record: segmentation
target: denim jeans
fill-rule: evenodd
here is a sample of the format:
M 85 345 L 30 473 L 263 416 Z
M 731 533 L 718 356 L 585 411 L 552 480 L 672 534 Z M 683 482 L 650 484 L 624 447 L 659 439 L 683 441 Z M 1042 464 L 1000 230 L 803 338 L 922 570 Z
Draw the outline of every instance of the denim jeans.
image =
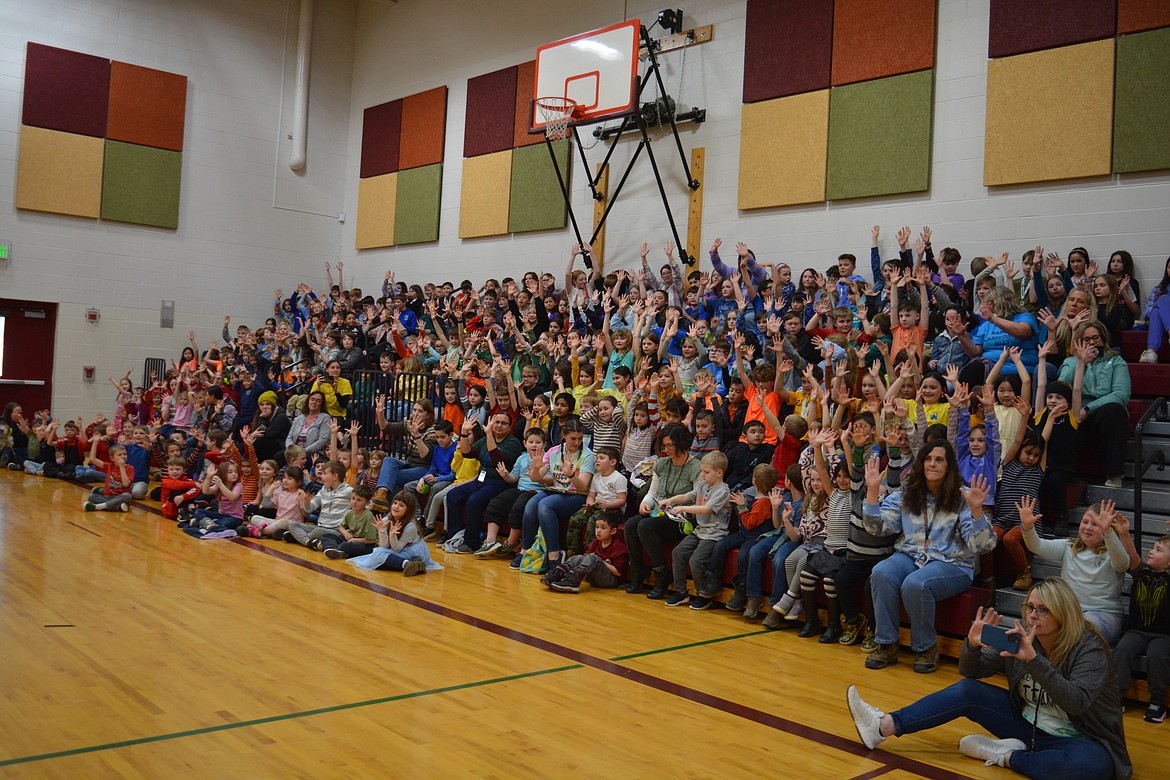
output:
M 787 588 L 787 580 L 784 564 L 789 554 L 801 544 L 793 541 L 782 535 L 758 538 L 750 550 L 747 574 L 747 588 L 746 593 L 748 597 L 762 597 L 764 566 L 771 562 L 772 572 L 772 588 L 770 594 L 770 605 L 778 602 Z M 774 556 L 771 551 L 779 540 L 783 540 Z
M 904 605 L 911 622 L 911 647 L 916 653 L 925 651 L 936 645 L 937 637 L 934 625 L 936 603 L 966 591 L 972 583 L 974 571 L 940 561 L 931 561 L 919 568 L 912 557 L 904 553 L 896 552 L 875 566 L 870 579 L 876 626 L 876 640 L 882 644 L 896 644 L 899 640 L 900 606 Z
M 1147 348 L 1157 351 L 1161 349 L 1166 339 L 1167 333 L 1170 328 L 1170 295 L 1163 295 L 1159 297 L 1151 309 L 1148 324 Z
M 963 679 L 904 708 L 890 713 L 895 725 L 895 733 L 900 736 L 936 727 L 960 717 L 965 717 L 988 731 L 998 739 L 1018 739 L 1033 749 L 1012 752 L 1010 758 L 1011 769 L 1024 776 L 1049 780 L 1107 780 L 1113 777 L 1114 767 L 1109 753 L 1103 745 L 1090 739 L 1052 736 L 1036 729 L 1013 707 L 1007 690 L 975 679 Z
M 415 482 L 429 471 L 424 467 L 408 467 L 404 460 L 388 457 L 383 460 L 376 487 L 389 489 L 391 498 L 409 482 Z
M 445 539 L 450 539 L 456 532 L 465 528 L 467 518 L 473 516 L 482 519 L 484 511 L 490 500 L 511 486 L 502 479 L 486 479 L 482 482 L 473 479 L 454 487 L 445 495 Z M 464 543 L 474 550 L 482 543 L 477 530 L 472 538 L 464 537 Z
M 90 467 L 79 465 L 74 468 L 75 479 L 86 482 L 104 481 L 105 476 L 105 472 Z
M 561 549 L 560 538 L 560 522 L 562 518 L 567 519 L 584 505 L 585 495 L 578 494 L 547 493 L 541 490 L 525 505 L 522 527 L 522 548 L 529 549 L 535 540 L 538 526 L 543 533 L 547 550 L 558 553 Z

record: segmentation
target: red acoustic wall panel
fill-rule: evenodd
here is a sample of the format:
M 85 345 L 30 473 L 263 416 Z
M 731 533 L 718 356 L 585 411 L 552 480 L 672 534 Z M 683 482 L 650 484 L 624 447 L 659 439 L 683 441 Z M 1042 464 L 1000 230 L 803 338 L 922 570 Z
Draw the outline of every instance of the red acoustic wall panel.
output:
M 110 63 L 108 59 L 29 42 L 27 46 L 22 121 L 26 125 L 102 138 L 106 133 L 110 78 Z
M 399 169 L 399 152 L 403 101 L 400 99 L 365 109 L 363 119 L 360 177 L 367 178 L 394 172 Z
M 466 103 L 464 146 L 464 158 L 501 151 L 512 148 L 515 128 L 517 87 L 517 67 L 513 66 L 467 80 L 468 88 Z
M 743 102 L 750 103 L 827 88 L 831 82 L 834 0 L 748 0 L 745 42 Z
M 997 58 L 1111 37 L 1117 30 L 1117 0 L 1008 0 L 991 0 L 988 57 Z

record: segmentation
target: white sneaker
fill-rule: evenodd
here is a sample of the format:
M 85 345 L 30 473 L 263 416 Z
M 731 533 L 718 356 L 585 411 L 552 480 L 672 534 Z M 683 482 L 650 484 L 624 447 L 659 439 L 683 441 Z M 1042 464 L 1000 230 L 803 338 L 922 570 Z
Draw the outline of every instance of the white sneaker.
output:
M 1010 768 L 1007 762 L 1008 757 L 1012 752 L 1027 750 L 1027 745 L 1018 739 L 997 739 L 981 734 L 971 734 L 962 738 L 959 742 L 959 749 L 964 755 L 984 761 L 986 767 L 994 765 L 1006 768 Z
M 869 749 L 873 749 L 887 738 L 880 734 L 880 725 L 885 713 L 862 700 L 855 686 L 849 686 L 847 690 L 847 704 L 859 737 L 864 745 Z
M 1145 349 L 1141 354 L 1138 362 L 1145 364 L 1158 364 L 1158 352 L 1152 349 Z
M 1112 489 L 1121 489 L 1123 486 L 1123 479 L 1121 476 L 1106 478 L 1105 486 Z

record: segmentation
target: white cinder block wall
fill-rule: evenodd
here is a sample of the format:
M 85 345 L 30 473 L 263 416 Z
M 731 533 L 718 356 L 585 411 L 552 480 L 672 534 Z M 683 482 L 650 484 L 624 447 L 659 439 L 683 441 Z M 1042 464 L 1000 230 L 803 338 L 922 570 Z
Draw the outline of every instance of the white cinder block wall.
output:
M 1038 243 L 1063 253 L 1080 244 L 1102 259 L 1115 249 L 1128 249 L 1137 257 L 1143 292 L 1159 281 L 1170 247 L 1170 176 L 1166 172 L 991 189 L 982 185 L 988 22 L 988 2 L 939 1 L 931 189 L 924 193 L 746 212 L 736 209 L 746 3 L 742 0 L 694 0 L 683 5 L 686 27 L 715 24 L 714 41 L 696 47 L 663 56 L 666 89 L 682 104 L 707 108 L 708 122 L 682 130 L 684 148 L 706 147 L 702 259 L 713 237 L 723 237 L 729 255 L 736 240 L 746 240 L 761 258 L 824 269 L 844 250 L 868 257 L 870 226 L 881 223 L 885 254 L 894 252 L 897 225 L 932 226 L 936 248 L 957 245 L 965 259 L 1010 251 L 1015 258 Z M 570 230 L 461 241 L 458 237 L 458 214 L 467 78 L 534 58 L 537 45 L 636 16 L 649 25 L 665 5 L 644 0 L 579 2 L 404 0 L 394 7 L 364 1 L 359 10 L 349 142 L 347 211 L 355 213 L 361 132 L 359 113 L 367 106 L 442 84 L 450 85 L 440 238 L 437 244 L 354 252 L 354 224 L 343 227 L 343 252 L 361 280 L 372 285 L 388 267 L 398 269 L 401 278 L 434 281 L 516 274 L 531 267 L 559 271 L 567 259 Z M 646 239 L 658 248 L 669 236 L 650 168 L 642 156 L 608 222 L 607 268 L 637 264 L 636 246 Z M 687 199 L 674 142 L 665 135 L 654 147 L 661 167 L 668 173 L 672 210 L 685 241 Z M 592 211 L 578 159 L 573 175 L 573 205 L 584 230 L 591 225 Z M 614 157 L 611 188 L 637 142 L 624 140 Z M 1020 105 L 1020 121 L 1034 122 L 1042 135 L 1046 123 L 1076 121 L 1074 116 L 1033 117 Z M 592 164 L 603 159 L 604 143 L 587 153 Z M 913 45 L 914 30 L 907 30 L 905 39 L 889 45 Z
M 219 337 L 224 314 L 254 324 L 271 314 L 272 290 L 306 280 L 323 287 L 322 260 L 335 257 L 342 237 L 337 215 L 344 210 L 348 129 L 356 0 L 316 2 L 307 169 L 296 175 L 286 165 L 291 124 L 299 2 L 292 0 L 57 0 L 51 3 L 0 0 L 0 237 L 14 244 L 14 260 L 0 272 L 0 296 L 60 303 L 54 378 L 53 411 L 66 417 L 110 411 L 112 392 L 104 378 L 133 368 L 136 381 L 147 356 L 176 357 L 185 345 L 189 328 L 197 328 L 201 347 Z M 179 227 L 173 231 L 15 210 L 15 198 L 26 41 L 33 41 L 187 75 L 189 79 Z M 175 300 L 175 330 L 159 328 L 161 300 Z M 99 380 L 91 385 L 82 383 L 82 365 L 96 365 Z M 95 326 L 83 321 L 85 308 L 99 306 L 102 320 Z

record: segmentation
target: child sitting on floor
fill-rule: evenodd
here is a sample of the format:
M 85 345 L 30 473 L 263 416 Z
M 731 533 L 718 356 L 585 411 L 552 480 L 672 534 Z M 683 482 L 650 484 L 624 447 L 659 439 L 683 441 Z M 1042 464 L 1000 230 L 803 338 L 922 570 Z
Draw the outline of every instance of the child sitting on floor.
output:
M 629 563 L 629 552 L 624 543 L 616 538 L 617 526 L 621 519 L 621 511 L 607 510 L 593 518 L 594 538 L 584 555 L 572 555 L 552 569 L 545 579 L 550 589 L 560 592 L 579 593 L 581 582 L 587 582 L 595 587 L 616 588 L 624 583 Z

